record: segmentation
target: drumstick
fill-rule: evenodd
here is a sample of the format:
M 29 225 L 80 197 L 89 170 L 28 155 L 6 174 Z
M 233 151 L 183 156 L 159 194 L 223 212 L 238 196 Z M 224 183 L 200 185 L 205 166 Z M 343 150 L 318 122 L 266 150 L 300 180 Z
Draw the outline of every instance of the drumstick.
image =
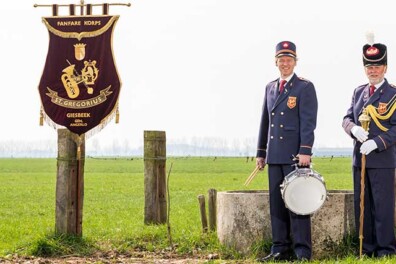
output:
M 258 173 L 260 169 L 259 166 L 256 166 L 256 167 L 250 175 L 246 180 L 244 184 L 246 186 L 250 184 L 250 183 L 257 174 Z
M 257 171 L 258 167 L 255 167 L 255 168 L 246 180 L 245 182 L 245 186 L 248 182 L 252 181 L 251 180 L 254 176 Z
M 246 186 L 250 184 L 251 182 L 255 177 L 259 171 L 260 170 L 259 167 L 256 167 L 255 169 L 248 178 L 245 182 L 244 186 L 245 185 Z

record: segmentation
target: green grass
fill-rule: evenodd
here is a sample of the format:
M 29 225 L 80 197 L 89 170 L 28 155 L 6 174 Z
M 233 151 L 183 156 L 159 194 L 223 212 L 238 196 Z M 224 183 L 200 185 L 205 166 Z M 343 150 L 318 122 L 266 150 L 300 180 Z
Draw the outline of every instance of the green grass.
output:
M 10 254 L 47 256 L 76 255 L 89 255 L 96 251 L 134 252 L 139 251 L 160 252 L 169 250 L 166 225 L 144 225 L 144 163 L 141 158 L 127 159 L 96 159 L 88 158 L 85 162 L 84 188 L 83 237 L 54 236 L 55 213 L 56 159 L 0 159 L 0 258 Z M 208 190 L 213 188 L 218 191 L 251 190 L 269 189 L 266 171 L 260 173 L 247 188 L 243 184 L 256 165 L 254 160 L 243 158 L 228 158 L 198 157 L 196 158 L 167 158 L 167 174 L 171 163 L 173 164 L 169 182 L 170 190 L 170 221 L 172 229 L 172 237 L 175 247 L 173 252 L 180 255 L 189 255 L 219 253 L 222 258 L 238 259 L 243 257 L 238 254 L 220 245 L 214 233 L 202 234 L 197 195 L 202 194 L 207 195 Z M 314 158 L 314 167 L 325 179 L 328 190 L 352 189 L 351 158 Z

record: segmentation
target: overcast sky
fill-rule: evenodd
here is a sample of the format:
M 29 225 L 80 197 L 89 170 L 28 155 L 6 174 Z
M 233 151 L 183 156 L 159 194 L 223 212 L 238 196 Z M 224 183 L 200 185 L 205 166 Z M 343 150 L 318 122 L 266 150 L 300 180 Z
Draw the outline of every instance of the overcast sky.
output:
M 341 129 L 342 119 L 350 103 L 353 89 L 367 82 L 362 65 L 362 47 L 366 42 L 365 35 L 368 30 L 375 32 L 375 41 L 388 45 L 388 81 L 396 84 L 396 45 L 394 9 L 390 8 L 391 1 L 341 0 L 326 1 L 304 0 L 265 1 L 261 0 L 135 0 L 130 7 L 110 7 L 110 14 L 121 15 L 114 32 L 114 55 L 123 85 L 120 96 L 120 124 L 111 123 L 94 137 L 104 144 L 116 138 L 121 141 L 128 140 L 133 147 L 142 143 L 144 130 L 166 130 L 168 140 L 189 139 L 196 137 L 217 137 L 231 140 L 257 137 L 265 86 L 268 82 L 278 78 L 279 73 L 274 64 L 275 45 L 281 40 L 290 40 L 296 44 L 299 60 L 295 70 L 298 75 L 312 81 L 316 87 L 319 104 L 318 123 L 316 134 L 315 147 L 352 147 L 352 142 Z M 79 1 L 30 1 L 3 1 L 0 8 L 1 74 L 1 141 L 57 139 L 57 132 L 47 125 L 39 126 L 40 101 L 37 87 L 42 73 L 48 47 L 48 32 L 41 20 L 41 16 L 51 16 L 51 8 L 33 8 L 33 4 L 64 3 L 79 3 Z M 59 14 L 66 14 L 66 7 Z M 96 0 L 85 3 L 101 3 Z

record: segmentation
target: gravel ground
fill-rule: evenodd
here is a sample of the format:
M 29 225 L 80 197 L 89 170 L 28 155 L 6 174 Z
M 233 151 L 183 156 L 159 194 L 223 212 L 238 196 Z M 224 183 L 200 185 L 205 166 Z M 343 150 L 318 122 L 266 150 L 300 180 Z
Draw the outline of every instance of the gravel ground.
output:
M 144 264 L 149 263 L 168 264 L 172 264 L 203 263 L 207 263 L 207 260 L 184 259 L 150 259 L 128 258 L 118 258 L 109 260 L 109 259 L 82 258 L 75 257 L 68 258 L 47 258 L 17 259 L 5 260 L 7 259 L 0 260 L 0 263 L 9 264 L 66 264 L 99 263 L 107 264 L 120 263 L 131 263 L 135 264 L 140 263 Z
M 101 263 L 105 264 L 126 263 L 135 264 L 140 263 L 144 264 L 148 263 L 169 264 L 183 264 L 192 263 L 190 264 L 207 263 L 209 260 L 185 259 L 167 259 L 145 258 L 138 258 L 122 257 L 118 257 L 113 259 L 97 258 L 66 257 L 68 258 L 30 258 L 8 259 L 0 259 L 0 263 L 9 264 L 84 264 L 93 263 L 97 264 Z
M 135 264 L 140 263 L 144 264 L 148 263 L 163 264 L 185 264 L 189 263 L 194 264 L 208 263 L 212 260 L 218 259 L 218 254 L 213 254 L 200 258 L 183 258 L 179 256 L 174 256 L 170 255 L 166 256 L 157 256 L 153 254 L 141 255 L 137 257 L 135 256 L 122 255 L 114 254 L 116 255 L 108 254 L 104 256 L 83 257 L 75 256 L 67 256 L 55 258 L 29 257 L 8 256 L 5 258 L 0 258 L 0 263 L 9 264 L 80 264 L 84 263 L 106 264 L 131 263 Z M 226 261 L 215 262 L 218 263 L 231 263 Z

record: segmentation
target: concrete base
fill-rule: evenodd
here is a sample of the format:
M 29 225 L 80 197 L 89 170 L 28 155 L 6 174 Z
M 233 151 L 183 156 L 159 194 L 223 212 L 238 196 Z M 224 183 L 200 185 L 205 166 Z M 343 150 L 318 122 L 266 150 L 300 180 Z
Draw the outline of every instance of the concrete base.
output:
M 268 191 L 233 191 L 228 192 L 217 192 L 217 234 L 221 243 L 229 247 L 233 248 L 242 253 L 246 254 L 250 252 L 250 248 L 253 243 L 263 240 L 267 240 L 271 238 L 271 227 L 269 217 L 269 198 Z
M 269 206 L 269 196 L 268 191 L 229 191 L 229 192 L 217 192 L 217 233 L 219 240 L 222 244 L 235 249 L 245 255 L 250 253 L 252 244 L 271 239 L 271 228 Z M 321 257 L 329 254 L 332 249 L 341 242 L 344 236 L 354 231 L 353 196 L 353 191 L 344 191 L 332 190 L 328 192 L 328 198 L 320 209 L 312 215 L 311 227 L 312 231 L 313 253 L 314 258 Z
M 345 236 L 355 232 L 354 202 L 353 191 L 351 190 L 330 190 L 328 193 L 328 198 L 320 209 L 312 215 L 311 220 L 312 244 L 313 250 L 313 254 L 315 257 L 330 256 L 332 252 L 340 243 Z

